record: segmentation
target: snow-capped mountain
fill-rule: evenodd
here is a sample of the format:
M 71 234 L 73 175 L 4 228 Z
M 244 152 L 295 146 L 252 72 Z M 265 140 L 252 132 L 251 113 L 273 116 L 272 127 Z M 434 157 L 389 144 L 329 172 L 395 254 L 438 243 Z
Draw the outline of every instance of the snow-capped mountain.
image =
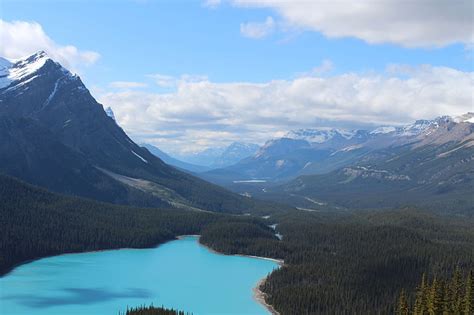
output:
M 439 118 L 432 120 L 418 120 L 414 122 L 416 123 L 406 125 L 401 127 L 397 129 L 396 134 L 396 136 L 413 136 L 418 135 L 426 130 L 430 128 L 437 128 L 439 124 L 437 122 L 443 119 L 443 117 L 439 117 Z
M 413 123 L 401 126 L 382 126 L 374 129 L 370 131 L 370 135 L 391 134 L 389 135 L 399 137 L 402 136 L 407 137 L 412 136 L 416 136 L 421 134 L 429 129 L 437 128 L 439 125 L 439 123 L 447 119 L 449 120 L 451 118 L 447 116 L 443 116 L 430 120 L 417 120 Z
M 238 142 L 234 142 L 228 146 L 220 156 L 213 161 L 212 167 L 219 168 L 235 164 L 241 160 L 255 154 L 259 148 L 259 146 L 255 144 Z
M 169 165 L 173 166 L 179 169 L 190 172 L 195 173 L 203 172 L 209 170 L 210 168 L 204 166 L 196 165 L 184 162 L 177 159 L 171 156 L 157 147 L 156 146 L 144 143 L 142 147 L 146 148 L 146 149 Z
M 382 127 L 378 127 L 371 131 L 370 132 L 371 135 L 383 134 L 387 134 L 392 133 L 397 131 L 397 128 L 392 126 L 380 126 Z
M 381 126 L 371 130 L 352 130 L 340 129 L 322 128 L 304 129 L 292 130 L 285 134 L 284 138 L 299 140 L 304 140 L 312 144 L 321 144 L 336 140 L 349 140 L 357 138 L 359 139 L 366 140 L 366 136 L 370 135 L 372 138 L 383 135 L 388 135 L 394 137 L 415 137 L 423 134 L 427 132 L 432 132 L 442 124 L 451 122 L 460 123 L 474 123 L 474 113 L 470 112 L 463 115 L 455 117 L 445 116 L 441 116 L 431 120 L 422 119 L 410 124 L 399 126 Z
M 226 148 L 224 147 L 213 147 L 197 152 L 193 152 L 181 154 L 174 156 L 176 158 L 184 162 L 207 167 L 211 167 L 211 166 L 218 157 L 222 155 Z
M 34 54 L 25 59 L 20 59 L 15 61 L 11 61 L 0 57 L 0 89 L 7 88 L 4 92 L 18 88 L 35 79 L 39 75 L 38 71 L 45 66 L 46 63 L 52 63 L 56 64 L 65 75 L 65 77 L 75 77 L 66 69 L 62 67 L 59 63 L 55 63 L 44 51 L 39 52 Z
M 250 179 L 283 180 L 300 175 L 313 174 L 323 174 L 352 163 L 363 158 L 367 159 L 407 149 L 416 149 L 423 146 L 440 146 L 450 143 L 465 143 L 466 147 L 471 148 L 474 127 L 472 123 L 474 115 L 472 112 L 458 117 L 441 116 L 431 120 L 418 120 L 410 124 L 399 126 L 383 126 L 368 130 L 351 130 L 320 128 L 294 130 L 287 133 L 284 137 L 267 141 L 254 156 L 227 168 L 229 178 L 240 181 Z M 223 183 L 225 171 L 219 171 L 217 183 Z M 212 170 L 206 178 L 212 180 Z
M 187 154 L 183 154 L 176 157 L 182 161 L 198 165 L 205 166 L 211 169 L 220 168 L 228 166 L 236 163 L 243 159 L 255 154 L 259 148 L 257 144 L 238 142 L 234 142 L 226 147 L 211 147 L 199 152 Z
M 319 129 L 302 129 L 289 131 L 284 137 L 285 138 L 301 140 L 307 141 L 311 143 L 321 143 L 326 142 L 337 137 L 347 139 L 351 139 L 357 132 L 357 130 L 334 129 L 328 128 L 321 128 Z
M 229 192 L 169 166 L 145 149 L 134 143 L 106 112 L 101 104 L 96 101 L 78 76 L 73 74 L 52 59 L 44 52 L 39 52 L 26 58 L 10 62 L 1 58 L 0 65 L 0 172 L 58 192 L 82 196 L 108 202 L 146 206 L 169 206 L 227 212 L 248 211 L 252 206 L 246 198 Z
M 333 152 L 328 158 L 312 163 L 295 176 L 305 174 L 282 186 L 281 190 L 271 193 L 279 195 L 283 193 L 332 202 L 348 207 L 377 207 L 381 204 L 396 206 L 403 204 L 425 204 L 445 210 L 450 209 L 472 211 L 474 184 L 474 113 L 469 113 L 456 117 L 442 116 L 432 120 L 421 120 L 409 125 L 384 133 L 378 134 L 354 150 L 348 151 L 341 150 Z

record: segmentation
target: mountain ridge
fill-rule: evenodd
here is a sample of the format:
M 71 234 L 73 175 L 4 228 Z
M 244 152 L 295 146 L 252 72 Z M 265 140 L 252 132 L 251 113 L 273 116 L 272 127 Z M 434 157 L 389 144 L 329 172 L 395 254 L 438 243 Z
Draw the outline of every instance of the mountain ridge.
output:
M 207 172 L 201 175 L 205 179 L 230 187 L 236 181 L 259 179 L 263 179 L 271 181 L 283 181 L 295 178 L 300 175 L 323 174 L 352 163 L 365 156 L 372 154 L 378 154 L 384 150 L 389 150 L 397 147 L 410 146 L 414 148 L 432 143 L 438 145 L 448 141 L 463 141 L 463 136 L 468 136 L 472 133 L 469 128 L 453 128 L 453 126 L 472 125 L 474 113 L 470 112 L 458 117 L 441 116 L 431 120 L 418 120 L 413 123 L 397 127 L 393 126 L 378 127 L 371 130 L 358 129 L 354 130 L 347 130 L 326 128 L 316 129 L 302 129 L 289 132 L 282 138 L 268 140 L 255 155 L 226 168 Z
M 79 186 L 72 185 L 65 174 L 76 174 L 88 183 L 91 191 L 85 196 L 105 201 L 132 204 L 137 200 L 130 195 L 137 193 L 144 194 L 156 205 L 164 203 L 172 204 L 176 202 L 171 196 L 179 196 L 189 207 L 221 212 L 245 212 L 255 209 L 257 202 L 233 193 L 169 166 L 145 149 L 133 142 L 113 119 L 106 114 L 102 105 L 96 101 L 82 82 L 79 76 L 74 75 L 50 58 L 43 51 L 13 63 L 4 72 L 8 81 L 0 90 L 0 116 L 11 120 L 9 124 L 4 124 L 1 136 L 10 139 L 1 145 L 4 162 L 0 167 L 0 171 L 20 178 L 27 181 L 36 178 L 36 184 L 58 192 L 81 196 L 85 195 Z M 41 145 L 53 141 L 57 145 L 51 146 L 70 156 L 69 164 L 61 165 L 54 153 L 42 149 Z M 16 130 L 21 130 L 25 120 L 34 125 L 41 138 L 36 139 L 36 144 Z M 130 185 L 136 181 L 120 182 L 101 169 L 130 178 L 154 183 L 159 186 Z M 116 200 L 113 194 L 106 193 L 113 185 L 113 191 L 120 188 L 125 196 L 120 200 Z M 18 149 L 12 135 L 17 135 L 23 140 L 23 146 Z M 39 157 L 52 165 L 49 169 L 42 169 Z M 35 155 L 28 151 L 31 145 L 37 149 Z M 55 171 L 64 166 L 64 173 Z M 166 189 L 172 190 L 173 194 L 167 194 Z M 16 155 L 5 154 L 16 151 Z M 165 191 L 156 187 L 166 187 Z

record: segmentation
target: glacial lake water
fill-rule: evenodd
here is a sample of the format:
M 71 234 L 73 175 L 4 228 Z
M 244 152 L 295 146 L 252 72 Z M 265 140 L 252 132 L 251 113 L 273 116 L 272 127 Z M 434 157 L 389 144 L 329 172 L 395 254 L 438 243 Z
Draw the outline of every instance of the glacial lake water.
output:
M 116 315 L 126 310 L 127 306 L 150 305 L 172 307 L 198 314 L 269 314 L 267 310 L 253 298 L 253 289 L 259 280 L 279 266 L 272 261 L 248 257 L 219 255 L 198 244 L 198 237 L 189 236 L 179 240 L 169 242 L 152 249 L 125 249 L 62 255 L 42 259 L 17 267 L 10 273 L 0 279 L 0 315 L 19 314 L 31 315 L 84 314 Z

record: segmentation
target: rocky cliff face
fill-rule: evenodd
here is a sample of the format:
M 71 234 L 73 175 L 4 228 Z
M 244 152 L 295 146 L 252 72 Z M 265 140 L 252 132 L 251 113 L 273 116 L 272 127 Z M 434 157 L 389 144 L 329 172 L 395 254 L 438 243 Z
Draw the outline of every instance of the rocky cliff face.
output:
M 106 201 L 133 204 L 144 204 L 136 201 L 138 195 L 150 205 L 160 205 L 164 203 L 175 206 L 220 211 L 238 212 L 249 206 L 249 201 L 239 196 L 170 167 L 147 150 L 134 143 L 92 96 L 79 77 L 73 74 L 49 57 L 42 51 L 29 57 L 14 63 L 2 63 L 0 74 L 0 115 L 2 122 L 0 138 L 4 139 L 0 154 L 4 162 L 0 167 L 3 172 L 29 180 L 56 191 L 84 196 Z

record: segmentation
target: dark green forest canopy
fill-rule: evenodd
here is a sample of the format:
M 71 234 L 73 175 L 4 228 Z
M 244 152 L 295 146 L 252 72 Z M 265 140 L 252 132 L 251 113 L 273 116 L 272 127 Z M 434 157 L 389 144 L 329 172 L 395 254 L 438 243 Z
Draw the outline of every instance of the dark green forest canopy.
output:
M 188 234 L 198 234 L 203 226 L 217 220 L 220 215 L 211 213 L 170 209 L 134 208 L 114 205 L 73 197 L 57 195 L 36 187 L 28 185 L 10 177 L 0 176 L 0 273 L 5 273 L 16 264 L 37 258 L 64 253 L 128 247 L 140 248 L 153 246 L 174 239 L 177 235 Z
M 119 315 L 192 315 L 192 313 L 190 313 L 173 309 L 169 309 L 164 307 L 156 307 L 152 305 L 150 306 L 142 306 L 134 307 L 127 309 L 125 313 L 119 313 Z
M 201 234 L 201 243 L 225 254 L 245 254 L 284 259 L 284 265 L 270 275 L 261 288 L 267 295 L 266 301 L 282 314 L 334 314 L 352 312 L 368 314 L 394 313 L 401 288 L 413 293 L 422 273 L 443 277 L 452 273 L 455 265 L 465 270 L 474 268 L 474 222 L 466 217 L 441 216 L 413 208 L 386 211 L 332 212 L 309 212 L 296 210 L 275 212 L 267 219 L 250 215 L 240 216 L 174 209 L 134 208 L 57 195 L 8 177 L 0 176 L 0 271 L 5 273 L 17 264 L 33 259 L 63 253 L 127 247 L 151 247 L 185 234 Z M 270 225 L 277 224 L 276 231 L 284 236 L 279 241 Z
M 271 274 L 261 288 L 267 295 L 267 302 L 282 314 L 389 314 L 394 313 L 399 293 L 402 288 L 414 290 L 422 273 L 448 275 L 457 264 L 464 269 L 474 268 L 474 221 L 465 218 L 443 217 L 413 208 L 390 211 L 345 213 L 321 213 L 298 211 L 278 214 L 270 218 L 271 222 L 278 222 L 277 231 L 283 235 L 283 240 L 279 241 L 262 227 L 253 224 L 252 232 L 242 223 L 230 222 L 223 226 L 214 225 L 204 230 L 200 241 L 211 247 L 230 254 L 251 254 L 284 259 L 284 266 Z
M 241 222 L 250 226 L 265 228 L 269 234 L 271 229 L 265 226 L 263 218 L 249 216 L 238 216 L 226 214 L 170 208 L 163 209 L 120 206 L 75 197 L 59 195 L 25 183 L 11 177 L 0 175 L 0 274 L 6 273 L 15 265 L 30 260 L 57 254 L 128 247 L 139 248 L 151 247 L 173 239 L 180 235 L 200 234 L 203 228 L 215 224 L 225 226 L 226 222 Z

